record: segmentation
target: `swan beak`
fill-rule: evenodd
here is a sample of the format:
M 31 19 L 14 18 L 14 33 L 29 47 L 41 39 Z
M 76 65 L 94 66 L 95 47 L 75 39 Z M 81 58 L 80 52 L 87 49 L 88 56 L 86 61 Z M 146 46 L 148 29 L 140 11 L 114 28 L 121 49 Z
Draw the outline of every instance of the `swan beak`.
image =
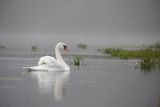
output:
M 67 48 L 63 50 L 66 50 L 64 51 L 70 52 Z

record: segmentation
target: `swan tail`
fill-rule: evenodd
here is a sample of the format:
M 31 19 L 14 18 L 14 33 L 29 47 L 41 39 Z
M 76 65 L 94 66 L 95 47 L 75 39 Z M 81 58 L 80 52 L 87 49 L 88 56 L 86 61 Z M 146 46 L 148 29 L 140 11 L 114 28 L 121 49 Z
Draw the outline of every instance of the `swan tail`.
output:
M 28 71 L 48 71 L 48 69 L 44 67 L 39 66 L 36 66 L 32 67 L 24 67 L 22 68 Z

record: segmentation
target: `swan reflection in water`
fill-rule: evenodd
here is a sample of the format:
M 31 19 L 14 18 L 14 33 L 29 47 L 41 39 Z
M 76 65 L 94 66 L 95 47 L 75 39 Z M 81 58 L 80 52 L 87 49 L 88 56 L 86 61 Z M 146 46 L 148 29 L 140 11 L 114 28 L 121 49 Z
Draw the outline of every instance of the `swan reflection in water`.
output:
M 70 73 L 69 71 L 50 71 L 46 72 L 40 71 L 34 71 L 36 72 L 32 72 L 32 73 L 37 80 L 38 82 L 39 88 L 39 92 L 42 94 L 49 94 L 53 93 L 56 101 L 59 101 L 57 102 L 61 101 L 66 94 L 66 85 L 67 85 Z

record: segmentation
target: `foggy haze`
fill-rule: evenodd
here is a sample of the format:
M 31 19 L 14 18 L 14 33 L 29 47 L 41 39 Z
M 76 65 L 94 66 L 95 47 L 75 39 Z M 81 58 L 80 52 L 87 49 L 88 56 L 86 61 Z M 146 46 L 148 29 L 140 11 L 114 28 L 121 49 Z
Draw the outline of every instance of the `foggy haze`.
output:
M 25 45 L 33 44 L 38 45 L 48 44 L 49 45 L 59 41 L 63 41 L 68 42 L 71 44 L 84 43 L 94 45 L 92 46 L 99 45 L 99 46 L 106 45 L 110 46 L 129 45 L 127 46 L 135 45 L 148 44 L 160 41 L 160 11 L 160 2 L 157 0 L 0 0 L 0 44 L 13 45 L 11 44 L 18 45 L 22 44 Z

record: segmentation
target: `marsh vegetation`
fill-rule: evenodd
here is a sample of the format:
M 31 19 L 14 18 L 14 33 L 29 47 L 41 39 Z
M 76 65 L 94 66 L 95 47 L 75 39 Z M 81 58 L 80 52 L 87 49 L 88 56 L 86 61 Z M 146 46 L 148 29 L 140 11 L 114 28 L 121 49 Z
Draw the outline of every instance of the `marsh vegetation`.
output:
M 153 69 L 158 67 L 159 69 L 160 67 L 160 51 L 159 46 L 160 46 L 158 42 L 154 45 L 152 45 L 153 48 L 150 47 L 151 45 L 144 49 L 134 50 L 130 50 L 118 48 L 107 48 L 99 49 L 99 51 L 103 52 L 101 53 L 110 54 L 112 56 L 121 58 L 122 59 L 140 59 L 140 62 L 138 62 L 140 69 L 145 72 L 149 72 Z
M 147 46 L 149 48 L 160 49 L 160 43 L 158 42 L 155 43 L 155 44 Z
M 74 66 L 80 66 L 81 60 L 82 58 L 79 56 L 75 56 L 73 60 L 74 64 Z
M 4 45 L 0 45 L 0 49 L 5 49 L 6 47 Z
M 31 50 L 33 51 L 35 51 L 39 48 L 38 47 L 34 45 L 35 46 L 31 46 Z
M 81 66 L 86 66 L 87 64 L 86 60 L 84 59 L 88 56 L 82 55 L 74 55 L 72 59 L 71 58 L 70 63 L 74 66 L 80 67 Z
M 82 49 L 86 49 L 88 47 L 86 46 L 88 45 L 84 44 L 81 43 L 77 45 L 78 47 Z

